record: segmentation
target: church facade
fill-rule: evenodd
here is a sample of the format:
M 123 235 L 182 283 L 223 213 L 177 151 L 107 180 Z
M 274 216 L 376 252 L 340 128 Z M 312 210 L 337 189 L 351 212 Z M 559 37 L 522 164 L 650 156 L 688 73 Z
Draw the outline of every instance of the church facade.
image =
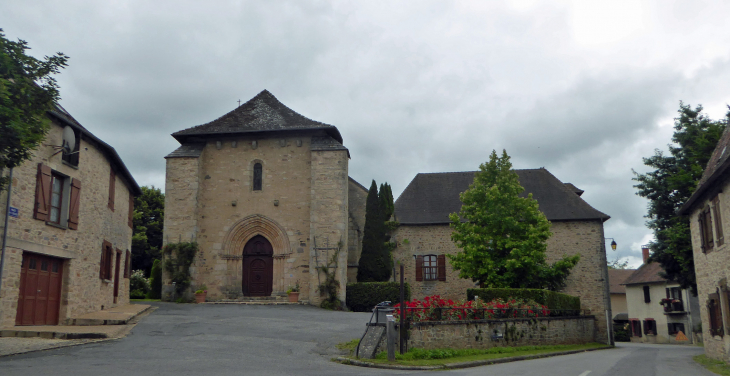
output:
M 316 305 L 322 300 L 317 288 L 324 280 L 323 267 L 334 274 L 340 285 L 338 296 L 344 302 L 348 265 L 359 257 L 362 235 L 364 202 L 358 193 L 350 203 L 349 191 L 359 192 L 362 187 L 348 176 L 349 153 L 336 127 L 309 119 L 286 107 L 265 89 L 251 100 L 214 121 L 174 133 L 181 146 L 166 157 L 166 186 L 164 234 L 164 244 L 192 241 L 198 242 L 199 249 L 191 269 L 192 289 L 207 287 L 209 300 L 235 299 L 246 297 L 285 295 L 287 288 L 300 285 L 300 299 Z M 167 278 L 163 287 L 163 298 L 170 298 L 173 288 Z

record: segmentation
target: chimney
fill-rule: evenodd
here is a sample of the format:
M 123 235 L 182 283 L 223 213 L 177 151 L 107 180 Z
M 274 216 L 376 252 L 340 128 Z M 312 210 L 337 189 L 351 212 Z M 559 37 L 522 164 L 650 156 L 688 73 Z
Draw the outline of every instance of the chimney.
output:
M 649 258 L 649 248 L 645 246 L 642 247 L 643 263 L 646 264 Z

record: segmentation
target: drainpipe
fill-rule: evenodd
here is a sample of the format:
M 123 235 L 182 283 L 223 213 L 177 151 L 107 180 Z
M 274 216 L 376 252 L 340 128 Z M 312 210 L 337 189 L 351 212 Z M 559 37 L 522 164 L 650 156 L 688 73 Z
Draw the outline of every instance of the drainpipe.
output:
M 9 224 L 9 217 L 10 207 L 12 188 L 12 180 L 13 170 L 12 166 L 9 170 L 9 181 L 7 189 L 8 192 L 7 197 L 5 218 L 4 225 L 2 243 L 2 253 L 0 256 L 0 296 L 2 296 L 2 286 L 3 274 L 5 255 L 6 253 L 7 235 Z
M 687 312 L 687 316 L 689 321 L 689 327 L 687 331 L 689 334 L 688 338 L 690 339 L 690 343 L 693 344 L 695 343 L 693 327 L 692 315 L 691 308 L 690 294 L 688 289 L 684 289 L 686 298 L 686 304 L 685 311 Z

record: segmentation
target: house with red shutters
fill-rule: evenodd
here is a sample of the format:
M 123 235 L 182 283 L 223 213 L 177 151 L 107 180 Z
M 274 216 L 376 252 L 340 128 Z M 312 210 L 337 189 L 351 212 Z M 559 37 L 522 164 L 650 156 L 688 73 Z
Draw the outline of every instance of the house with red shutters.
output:
M 5 250 L 0 289 L 0 327 L 19 325 L 55 325 L 67 323 L 74 317 L 128 303 L 134 197 L 141 194 L 141 190 L 113 147 L 96 137 L 59 105 L 47 113 L 51 123 L 50 130 L 41 144 L 34 152 L 32 158 L 12 170 L 11 188 L 0 193 L 0 213 L 6 213 L 7 194 L 10 194 L 9 220 L 5 223 L 4 215 L 0 219 L 0 232 L 7 228 L 7 236 L 0 241 Z M 9 176 L 10 170 L 0 171 L 3 176 Z

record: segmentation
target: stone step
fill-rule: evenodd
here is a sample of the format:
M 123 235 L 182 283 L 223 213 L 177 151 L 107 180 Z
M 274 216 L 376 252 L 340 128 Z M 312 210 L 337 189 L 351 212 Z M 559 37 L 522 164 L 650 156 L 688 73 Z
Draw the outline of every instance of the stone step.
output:
M 357 353 L 357 357 L 362 358 L 373 359 L 377 353 L 378 348 L 382 340 L 385 335 L 386 330 L 385 326 L 378 326 L 372 325 L 367 327 L 365 336 L 360 343 Z

